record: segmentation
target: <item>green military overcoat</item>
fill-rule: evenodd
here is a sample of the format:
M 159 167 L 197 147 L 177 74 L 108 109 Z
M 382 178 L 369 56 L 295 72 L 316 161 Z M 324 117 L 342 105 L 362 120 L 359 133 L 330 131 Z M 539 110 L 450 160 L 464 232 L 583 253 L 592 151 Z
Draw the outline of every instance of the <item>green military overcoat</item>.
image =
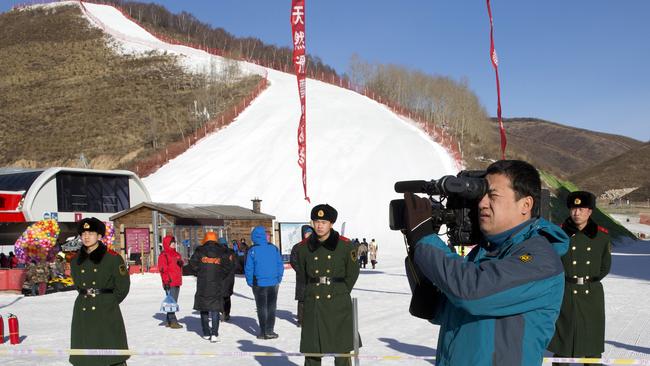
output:
M 327 240 L 323 242 L 319 242 L 316 235 L 311 235 L 307 240 L 307 245 L 300 245 L 298 256 L 297 280 L 305 284 L 304 301 L 304 316 L 301 336 L 300 351 L 307 353 L 347 353 L 353 350 L 353 314 L 351 298 L 350 294 L 359 275 L 356 248 L 346 239 L 340 236 L 336 231 L 332 230 Z M 328 277 L 332 280 L 327 284 L 314 283 L 309 280 L 320 277 Z
M 562 258 L 566 279 L 562 306 L 556 325 L 555 333 L 548 348 L 552 352 L 560 356 L 573 357 L 598 356 L 604 351 L 605 317 L 604 292 L 601 281 L 609 272 L 611 264 L 611 247 L 610 238 L 606 229 L 600 227 L 590 219 L 585 227 L 580 232 L 569 217 L 562 226 L 571 239 L 569 250 Z M 584 284 L 578 284 L 574 283 L 579 276 L 584 278 Z
M 130 284 L 129 274 L 122 258 L 118 253 L 108 250 L 104 244 L 100 243 L 98 247 L 88 255 L 83 246 L 71 262 L 71 273 L 76 289 L 93 289 L 112 290 L 112 293 L 104 293 L 93 295 L 78 293 L 74 306 L 71 329 L 71 349 L 128 349 L 126 330 L 119 305 L 125 298 L 129 292 Z M 111 365 L 125 361 L 129 356 L 73 356 L 69 358 L 72 365 L 87 366 Z

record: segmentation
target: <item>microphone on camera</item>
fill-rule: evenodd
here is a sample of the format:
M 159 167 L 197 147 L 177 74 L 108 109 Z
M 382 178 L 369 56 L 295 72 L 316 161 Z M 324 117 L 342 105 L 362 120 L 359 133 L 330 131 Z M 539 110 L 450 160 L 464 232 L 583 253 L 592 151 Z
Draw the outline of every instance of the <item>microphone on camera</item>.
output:
M 432 183 L 424 180 L 412 180 L 410 181 L 400 181 L 395 183 L 394 188 L 397 193 L 404 193 L 408 192 L 417 193 L 422 193 L 427 192 L 426 188 Z

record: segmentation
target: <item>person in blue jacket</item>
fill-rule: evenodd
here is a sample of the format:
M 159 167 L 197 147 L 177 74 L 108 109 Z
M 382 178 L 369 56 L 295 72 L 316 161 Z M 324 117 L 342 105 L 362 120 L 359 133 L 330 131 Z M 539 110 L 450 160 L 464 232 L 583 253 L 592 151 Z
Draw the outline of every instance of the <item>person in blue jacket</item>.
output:
M 478 204 L 480 227 L 484 240 L 465 257 L 454 254 L 434 232 L 431 223 L 431 202 L 427 199 L 406 192 L 405 232 L 416 267 L 440 291 L 431 323 L 440 324 L 435 365 L 499 365 L 540 365 L 543 360 L 543 353 L 552 337 L 562 301 L 564 286 L 564 273 L 560 256 L 567 252 L 569 239 L 560 227 L 533 215 L 535 205 L 539 204 L 541 185 L 539 174 L 531 164 L 516 160 L 502 160 L 489 165 L 486 174 L 488 191 Z
M 273 339 L 278 338 L 278 334 L 274 332 L 274 328 L 276 313 L 277 296 L 280 282 L 281 282 L 284 270 L 283 262 L 278 248 L 274 245 L 268 242 L 264 226 L 258 226 L 253 229 L 251 236 L 253 245 L 248 251 L 247 257 L 244 270 L 247 283 L 252 288 L 256 304 L 258 319 L 260 327 L 260 331 L 257 337 L 259 339 Z

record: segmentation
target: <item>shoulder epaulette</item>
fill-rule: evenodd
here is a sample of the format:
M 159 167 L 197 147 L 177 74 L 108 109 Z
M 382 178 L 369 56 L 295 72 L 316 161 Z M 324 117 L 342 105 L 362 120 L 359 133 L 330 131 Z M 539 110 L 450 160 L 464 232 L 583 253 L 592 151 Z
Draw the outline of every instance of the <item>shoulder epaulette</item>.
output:
M 107 249 L 107 253 L 115 256 L 120 256 L 118 255 L 120 254 L 112 249 Z
M 350 242 L 350 239 L 347 238 L 341 235 L 339 235 L 339 239 L 345 242 Z
M 600 231 L 606 234 L 608 234 L 608 230 L 605 228 L 601 226 L 598 226 L 598 231 Z

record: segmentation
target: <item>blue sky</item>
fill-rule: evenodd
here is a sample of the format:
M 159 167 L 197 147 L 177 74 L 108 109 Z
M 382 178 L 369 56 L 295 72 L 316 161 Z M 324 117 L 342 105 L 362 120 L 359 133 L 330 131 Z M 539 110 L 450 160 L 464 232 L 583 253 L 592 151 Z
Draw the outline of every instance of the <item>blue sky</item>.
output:
M 535 117 L 581 128 L 624 135 L 643 141 L 650 141 L 650 21 L 650 0 L 588 0 L 506 1 L 492 0 L 492 6 L 502 91 L 503 117 Z M 489 24 L 485 1 L 392 0 L 307 0 L 307 51 L 342 73 L 347 71 L 351 55 L 355 53 L 369 62 L 398 64 L 434 75 L 445 75 L 457 80 L 465 77 L 491 116 L 496 115 L 496 99 L 495 76 L 489 60 Z M 254 36 L 270 44 L 288 47 L 291 43 L 289 17 L 291 0 L 236 0 L 188 1 L 154 0 L 173 12 L 188 11 L 202 21 L 223 28 L 237 36 Z M 0 11 L 6 11 L 15 1 L 0 0 Z

